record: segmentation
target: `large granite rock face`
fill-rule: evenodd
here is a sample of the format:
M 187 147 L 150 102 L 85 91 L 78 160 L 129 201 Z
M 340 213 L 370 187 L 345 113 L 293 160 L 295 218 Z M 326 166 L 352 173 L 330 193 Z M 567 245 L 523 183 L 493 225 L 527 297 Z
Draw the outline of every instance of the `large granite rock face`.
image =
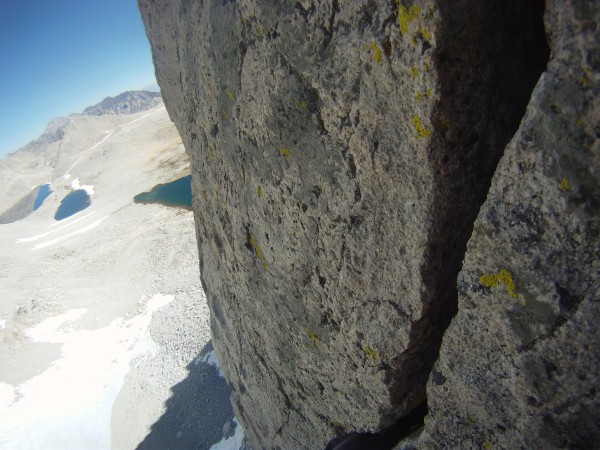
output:
M 600 404 L 598 380 L 600 369 L 600 285 L 598 276 L 600 269 L 600 179 L 600 105 L 598 101 L 600 61 L 600 3 L 594 2 L 552 0 L 547 3 L 546 23 L 551 47 L 551 58 L 547 69 L 538 82 L 519 129 L 506 149 L 497 169 L 486 201 L 477 218 L 459 278 L 459 310 L 446 334 L 428 386 L 429 415 L 422 443 L 434 448 L 598 448 L 600 444 Z
M 213 342 L 225 374 L 234 391 L 233 405 L 255 448 L 320 449 L 337 433 L 382 429 L 426 400 L 426 381 L 431 412 L 421 443 L 435 447 L 506 446 L 537 424 L 559 433 L 574 406 L 567 402 L 589 391 L 596 357 L 584 362 L 575 350 L 598 339 L 592 326 L 598 230 L 594 223 L 597 188 L 593 159 L 598 112 L 594 104 L 598 59 L 596 40 L 597 12 L 585 1 L 550 3 L 547 17 L 553 52 L 552 64 L 539 82 L 525 120 L 506 151 L 474 233 L 460 278 L 466 245 L 504 149 L 518 129 L 533 88 L 547 62 L 548 51 L 542 23 L 543 2 L 459 0 L 400 2 L 352 1 L 211 1 L 139 0 L 165 104 L 179 130 L 191 160 L 196 223 L 203 283 L 212 312 Z M 543 354 L 559 351 L 560 364 L 544 365 Z M 457 276 L 461 293 L 458 312 L 437 355 L 446 329 L 457 309 Z M 563 369 L 563 361 L 581 370 L 582 380 Z M 594 410 L 582 406 L 581 418 L 593 422 Z M 520 397 L 529 387 L 545 392 Z

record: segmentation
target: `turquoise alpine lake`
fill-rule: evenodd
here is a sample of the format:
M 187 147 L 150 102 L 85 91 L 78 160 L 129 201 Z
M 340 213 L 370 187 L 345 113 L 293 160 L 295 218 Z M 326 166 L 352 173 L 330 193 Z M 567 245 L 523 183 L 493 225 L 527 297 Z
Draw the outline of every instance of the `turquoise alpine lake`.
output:
M 157 203 L 170 206 L 180 207 L 191 210 L 192 206 L 191 174 L 168 183 L 164 184 L 160 184 L 152 188 L 151 192 L 144 192 L 139 194 L 134 197 L 134 202 L 139 203 Z

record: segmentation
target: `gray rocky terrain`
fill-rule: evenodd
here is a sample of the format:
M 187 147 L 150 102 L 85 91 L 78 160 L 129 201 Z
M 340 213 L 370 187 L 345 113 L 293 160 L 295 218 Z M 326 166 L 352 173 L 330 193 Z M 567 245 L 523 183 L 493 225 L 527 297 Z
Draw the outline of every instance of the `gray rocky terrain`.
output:
M 598 102 L 600 6 L 594 1 L 351 1 L 139 1 L 164 101 L 190 157 L 201 275 L 211 312 L 212 341 L 230 386 L 236 414 L 256 449 L 317 449 L 344 433 L 390 431 L 397 441 L 407 436 L 402 416 L 422 410 L 419 432 L 396 444 L 405 448 L 592 448 L 600 445 L 599 406 L 594 374 L 600 369 L 598 318 Z

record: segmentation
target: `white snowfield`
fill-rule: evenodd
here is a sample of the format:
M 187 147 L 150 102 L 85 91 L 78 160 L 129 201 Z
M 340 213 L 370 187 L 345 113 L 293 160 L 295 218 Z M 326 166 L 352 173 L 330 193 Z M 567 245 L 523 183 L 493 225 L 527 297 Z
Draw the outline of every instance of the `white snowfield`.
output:
M 135 448 L 149 433 L 153 424 L 167 411 L 167 400 L 174 394 L 170 389 L 188 377 L 188 368 L 210 339 L 208 306 L 200 286 L 197 253 L 192 213 L 182 209 L 132 203 L 134 196 L 155 186 L 189 174 L 189 163 L 176 130 L 163 106 L 130 116 L 73 116 L 66 127 L 59 154 L 54 142 L 44 154 L 49 159 L 39 162 L 37 173 L 31 173 L 31 155 L 14 154 L 0 165 L 0 179 L 6 186 L 0 205 L 6 210 L 33 186 L 51 182 L 53 191 L 40 208 L 24 219 L 0 227 L 0 449 L 82 449 Z M 93 195 L 91 206 L 57 223 L 53 217 L 63 197 L 74 189 L 84 189 Z M 238 425 L 235 435 L 223 441 L 232 444 L 242 430 Z
M 84 226 L 80 227 L 69 233 L 63 234 L 53 239 L 48 240 L 35 245 L 30 250 L 35 250 L 47 247 L 70 237 L 80 234 L 84 233 L 92 229 L 97 227 L 104 220 L 109 216 L 107 215 L 95 221 Z
M 71 310 L 61 315 L 47 319 L 25 333 L 32 341 L 61 344 L 61 357 L 52 363 L 48 369 L 14 388 L 6 383 L 0 391 L 0 448 L 110 448 L 110 427 L 112 407 L 133 361 L 155 356 L 158 348 L 148 332 L 153 312 L 172 301 L 174 297 L 156 294 L 146 303 L 144 313 L 127 320 L 116 318 L 107 327 L 91 330 L 80 330 L 66 326 L 70 322 L 76 321 L 88 311 L 84 308 Z

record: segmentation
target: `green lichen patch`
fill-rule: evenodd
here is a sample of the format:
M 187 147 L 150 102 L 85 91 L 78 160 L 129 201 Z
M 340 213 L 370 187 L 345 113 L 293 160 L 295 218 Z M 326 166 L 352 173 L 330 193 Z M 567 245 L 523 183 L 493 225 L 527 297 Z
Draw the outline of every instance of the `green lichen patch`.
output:
M 286 157 L 291 155 L 291 150 L 287 148 L 281 148 L 279 152 L 281 156 L 286 156 Z
M 264 194 L 264 192 L 262 186 L 259 185 L 257 188 L 257 194 L 259 198 L 262 198 Z

